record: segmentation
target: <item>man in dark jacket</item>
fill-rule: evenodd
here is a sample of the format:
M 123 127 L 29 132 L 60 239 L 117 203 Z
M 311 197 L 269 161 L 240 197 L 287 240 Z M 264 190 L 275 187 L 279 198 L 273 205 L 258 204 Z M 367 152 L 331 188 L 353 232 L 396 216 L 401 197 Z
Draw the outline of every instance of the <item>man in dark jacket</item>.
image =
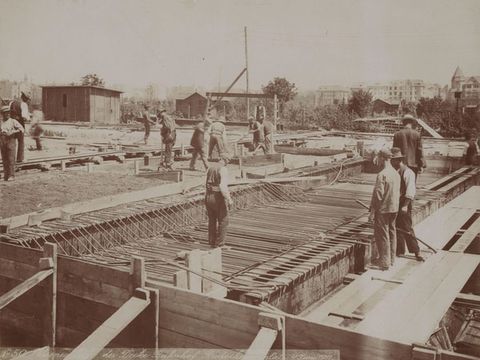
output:
M 10 107 L 11 117 L 16 120 L 20 123 L 24 130 L 24 131 L 16 133 L 17 145 L 17 151 L 16 162 L 18 163 L 24 161 L 24 141 L 25 123 L 30 119 L 30 115 L 28 107 L 28 102 L 31 100 L 29 96 L 23 92 L 21 92 L 21 101 L 15 100 L 10 103 Z
M 393 139 L 393 147 L 399 148 L 405 157 L 405 164 L 412 169 L 416 177 L 426 168 L 426 164 L 423 153 L 423 148 L 420 133 L 413 129 L 413 127 L 417 122 L 415 118 L 411 115 L 408 114 L 403 117 L 402 121 L 405 128 L 395 133 Z
M 165 146 L 164 163 L 165 168 L 172 169 L 173 161 L 173 147 L 175 143 L 176 139 L 176 125 L 175 120 L 168 115 L 165 109 L 161 109 L 159 113 L 160 123 L 162 126 L 161 131 L 161 135 L 162 141 Z
M 199 123 L 195 128 L 191 139 L 191 143 L 190 143 L 193 148 L 192 157 L 190 164 L 190 170 L 195 170 L 195 165 L 197 157 L 199 157 L 203 163 L 206 171 L 208 168 L 208 163 L 206 158 L 205 149 L 204 123 Z

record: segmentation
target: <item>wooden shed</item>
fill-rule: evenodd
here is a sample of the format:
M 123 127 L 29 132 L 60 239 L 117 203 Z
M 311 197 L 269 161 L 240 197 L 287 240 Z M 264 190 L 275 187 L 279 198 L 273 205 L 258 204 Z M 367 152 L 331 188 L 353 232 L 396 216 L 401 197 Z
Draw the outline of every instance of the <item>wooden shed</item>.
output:
M 120 124 L 120 97 L 121 91 L 92 86 L 42 86 L 42 109 L 47 120 L 62 122 L 89 122 L 93 124 Z
M 205 112 L 207 104 L 207 98 L 203 96 L 197 92 L 184 99 L 176 99 L 176 111 L 182 113 L 183 117 L 190 118 L 194 118 L 203 116 Z

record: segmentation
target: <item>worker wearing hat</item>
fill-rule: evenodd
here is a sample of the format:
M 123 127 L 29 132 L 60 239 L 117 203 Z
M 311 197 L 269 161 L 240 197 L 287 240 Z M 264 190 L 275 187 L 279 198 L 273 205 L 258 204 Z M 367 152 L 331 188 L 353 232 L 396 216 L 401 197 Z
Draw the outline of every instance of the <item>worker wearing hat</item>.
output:
M 14 180 L 15 171 L 16 143 L 16 137 L 18 133 L 23 133 L 24 129 L 18 121 L 10 116 L 10 106 L 4 106 L 0 109 L 2 120 L 1 118 L 0 131 L 0 151 L 3 164 L 4 174 L 4 181 L 10 181 Z
M 226 122 L 225 117 L 222 116 L 215 120 L 210 127 L 210 135 L 208 156 L 211 158 L 214 149 L 217 148 L 220 157 L 224 156 L 227 152 L 226 145 L 227 147 L 227 136 L 225 124 Z
M 25 123 L 30 120 L 30 114 L 28 104 L 31 99 L 30 95 L 22 91 L 20 97 L 22 101 L 15 100 L 10 103 L 10 109 L 11 113 L 10 116 L 15 119 L 20 123 L 24 130 L 23 132 L 17 132 L 16 137 L 18 143 L 17 147 L 17 151 L 16 162 L 24 162 L 24 141 Z
M 400 148 L 393 147 L 392 150 L 392 158 L 391 162 L 393 167 L 397 170 L 400 176 L 400 190 L 399 209 L 396 220 L 397 236 L 396 256 L 403 256 L 405 253 L 405 244 L 406 244 L 409 252 L 415 255 L 416 260 L 420 261 L 424 260 L 420 253 L 418 242 L 416 238 L 412 223 L 412 213 L 413 203 L 416 192 L 416 186 L 415 175 L 412 169 L 405 165 L 404 161 L 404 157 L 401 152 Z
M 163 144 L 165 145 L 164 161 L 164 165 L 166 169 L 171 169 L 174 161 L 173 156 L 173 149 L 176 139 L 176 125 L 175 120 L 168 115 L 165 109 L 161 109 L 158 114 L 162 127 L 160 132 Z
M 211 164 L 207 171 L 206 178 L 206 189 L 205 202 L 208 218 L 208 238 L 210 246 L 214 248 L 225 245 L 228 224 L 229 220 L 228 215 L 228 209 L 233 203 L 228 187 L 229 181 L 227 166 L 229 159 L 226 154 L 222 154 L 218 163 Z
M 206 170 L 208 169 L 208 163 L 206 158 L 204 132 L 205 134 L 205 127 L 204 123 L 199 123 L 195 128 L 192 136 L 190 144 L 193 148 L 192 157 L 189 168 L 191 170 L 195 170 L 195 164 L 198 156 L 201 160 Z
M 399 148 L 405 157 L 404 163 L 410 168 L 412 169 L 416 177 L 426 168 L 426 164 L 423 153 L 423 148 L 420 133 L 414 129 L 418 121 L 410 114 L 405 114 L 402 121 L 404 128 L 395 133 L 393 139 L 393 147 Z
M 369 221 L 374 221 L 374 237 L 378 252 L 378 258 L 371 262 L 378 266 L 382 270 L 386 270 L 395 263 L 396 247 L 396 219 L 399 206 L 400 190 L 400 177 L 398 173 L 392 165 L 391 160 L 393 156 L 391 150 L 387 149 L 381 149 L 378 155 L 380 165 L 383 165 L 383 169 L 378 173 L 371 200 Z

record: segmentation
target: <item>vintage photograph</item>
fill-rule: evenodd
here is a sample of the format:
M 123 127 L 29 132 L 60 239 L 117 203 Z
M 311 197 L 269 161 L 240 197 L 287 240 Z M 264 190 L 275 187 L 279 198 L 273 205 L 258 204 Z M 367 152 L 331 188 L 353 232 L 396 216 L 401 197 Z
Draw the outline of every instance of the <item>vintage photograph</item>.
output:
M 0 0 L 0 360 L 131 360 L 136 359 L 221 360 L 480 360 L 480 0 Z

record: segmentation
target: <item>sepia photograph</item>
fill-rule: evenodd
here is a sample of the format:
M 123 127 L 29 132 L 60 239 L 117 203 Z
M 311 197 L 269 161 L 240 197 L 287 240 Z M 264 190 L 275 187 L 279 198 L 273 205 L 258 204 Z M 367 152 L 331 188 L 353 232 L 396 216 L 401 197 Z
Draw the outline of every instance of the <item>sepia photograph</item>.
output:
M 480 0 L 0 0 L 0 360 L 480 360 Z

